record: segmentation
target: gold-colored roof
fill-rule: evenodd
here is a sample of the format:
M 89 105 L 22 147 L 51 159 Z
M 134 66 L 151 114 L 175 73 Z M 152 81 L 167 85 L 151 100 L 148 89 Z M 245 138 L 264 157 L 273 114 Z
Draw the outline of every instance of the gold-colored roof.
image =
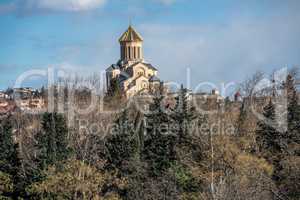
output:
M 137 31 L 130 25 L 129 27 L 124 34 L 120 37 L 119 42 L 142 42 L 143 40 L 143 39 Z

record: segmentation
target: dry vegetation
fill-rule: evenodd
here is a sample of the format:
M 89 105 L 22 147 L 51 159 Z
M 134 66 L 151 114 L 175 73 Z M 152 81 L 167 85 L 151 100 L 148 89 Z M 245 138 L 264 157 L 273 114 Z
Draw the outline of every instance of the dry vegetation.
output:
M 20 112 L 1 118 L 0 189 L 0 199 L 108 199 L 112 200 L 123 199 L 158 199 L 207 200 L 211 199 L 226 200 L 243 200 L 300 199 L 299 182 L 300 177 L 299 136 L 299 104 L 287 111 L 294 116 L 289 118 L 288 135 L 277 140 L 270 138 L 267 148 L 262 148 L 263 136 L 257 135 L 263 130 L 267 136 L 269 129 L 252 113 L 247 98 L 252 97 L 267 96 L 263 102 L 254 101 L 256 110 L 267 114 L 266 107 L 271 99 L 268 91 L 258 94 L 252 89 L 262 77 L 262 73 L 258 73 L 245 82 L 241 88 L 245 95 L 244 102 L 228 102 L 220 106 L 216 101 L 212 100 L 203 105 L 207 110 L 213 109 L 218 111 L 211 114 L 204 114 L 195 111 L 185 97 L 184 88 L 176 99 L 174 108 L 168 108 L 168 112 L 160 112 L 160 108 L 164 108 L 162 92 L 154 97 L 154 101 L 147 99 L 140 100 L 138 108 L 134 103 L 128 104 L 127 100 L 117 97 L 106 97 L 102 99 L 99 91 L 94 92 L 81 88 L 75 88 L 79 80 L 67 89 L 55 88 L 64 92 L 63 99 L 55 93 L 55 112 L 42 114 L 27 114 Z M 86 108 L 93 98 L 97 99 L 95 108 L 86 114 L 81 114 L 71 107 L 68 94 L 74 94 L 72 102 L 76 108 Z M 142 113 L 140 107 L 159 110 L 156 114 Z M 97 86 L 97 76 L 88 81 Z M 121 109 L 129 105 L 121 112 L 106 112 Z M 158 125 L 167 125 L 167 128 L 162 128 Z M 70 84 L 70 80 L 66 80 L 65 85 Z M 270 134 L 277 134 L 276 129 Z M 61 114 L 55 113 L 63 110 Z M 292 89 L 285 86 L 286 90 Z M 291 102 L 293 97 L 288 97 Z

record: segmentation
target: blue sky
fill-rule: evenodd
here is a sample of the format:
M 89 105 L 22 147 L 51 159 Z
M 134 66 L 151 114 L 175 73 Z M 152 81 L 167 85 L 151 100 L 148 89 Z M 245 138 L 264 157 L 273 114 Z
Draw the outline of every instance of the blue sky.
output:
M 286 66 L 300 65 L 300 0 L 253 0 L 249 1 L 233 0 L 64 0 L 0 0 L 0 90 L 13 85 L 18 76 L 31 69 L 45 69 L 50 66 L 58 69 L 62 68 L 85 75 L 95 72 L 99 72 L 119 59 L 119 45 L 117 40 L 127 27 L 130 19 L 135 27 L 144 38 L 145 59 L 150 62 L 159 69 L 161 78 L 167 81 L 186 82 L 186 67 L 190 68 L 191 74 L 191 87 L 195 87 L 199 82 L 210 81 L 218 85 L 224 82 L 239 82 L 256 71 L 261 70 L 269 73 L 276 69 Z M 38 86 L 41 81 L 37 79 L 29 79 L 24 86 Z

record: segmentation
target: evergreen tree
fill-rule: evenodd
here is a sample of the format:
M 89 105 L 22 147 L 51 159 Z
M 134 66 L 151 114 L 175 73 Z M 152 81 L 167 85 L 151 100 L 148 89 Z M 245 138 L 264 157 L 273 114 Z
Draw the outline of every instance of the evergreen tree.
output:
M 68 129 L 63 115 L 55 113 L 44 113 L 42 121 L 42 132 L 36 136 L 38 153 L 37 157 L 37 161 L 40 169 L 45 169 L 47 166 L 55 164 L 60 161 L 66 160 L 70 155 L 72 153 L 72 149 L 68 145 Z
M 9 174 L 11 174 L 15 172 L 17 166 L 18 167 L 20 163 L 20 161 L 18 157 L 18 145 L 14 143 L 13 138 L 11 118 L 9 115 L 1 124 L 0 139 L 0 160 L 1 164 L 0 166 L 0 170 Z
M 287 147 L 286 152 L 290 155 L 295 155 L 300 156 L 300 106 L 298 102 L 297 91 L 295 87 L 294 79 L 292 75 L 288 75 L 287 78 L 286 82 L 284 85 L 285 90 L 286 90 L 288 106 L 287 117 L 288 127 L 286 135 L 287 145 Z
M 284 197 L 290 199 L 299 199 L 299 187 L 298 183 L 299 177 L 299 173 L 294 166 L 299 164 L 299 152 L 300 122 L 300 107 L 298 103 L 297 94 L 293 77 L 292 75 L 288 75 L 285 82 L 283 84 L 283 88 L 287 96 L 287 131 L 276 131 L 284 129 L 276 129 L 276 127 L 280 128 L 276 121 L 275 110 L 275 106 L 271 101 L 264 109 L 264 117 L 268 120 L 260 121 L 258 122 L 257 137 L 257 142 L 260 148 L 261 153 L 267 160 L 273 164 L 274 168 L 273 178 L 279 190 L 279 194 Z
M 20 159 L 18 153 L 18 144 L 15 144 L 13 140 L 13 133 L 12 120 L 11 116 L 9 116 L 1 122 L 0 133 L 0 173 L 2 173 L 6 174 L 11 177 L 13 188 L 13 193 L 9 194 L 10 196 L 15 197 L 19 191 L 18 186 L 19 175 L 20 163 L 21 165 Z
M 122 94 L 121 91 L 120 86 L 118 80 L 119 79 L 114 78 L 110 80 L 110 86 L 108 90 L 108 95 L 112 97 L 115 97 L 120 98 Z
M 150 174 L 154 176 L 159 176 L 159 175 L 170 167 L 171 167 L 172 163 L 176 158 L 175 145 L 176 144 L 175 137 L 172 135 L 167 135 L 159 133 L 158 134 L 152 135 L 148 137 L 145 141 L 144 158 L 146 162 L 148 162 L 149 166 Z
M 287 133 L 278 131 L 278 124 L 276 121 L 275 110 L 275 106 L 270 99 L 269 104 L 264 108 L 264 112 L 263 114 L 265 118 L 264 120 L 258 122 L 258 128 L 256 131 L 257 136 L 256 139 L 258 145 L 262 156 L 272 164 L 274 168 L 273 179 L 278 187 L 280 194 L 286 196 L 286 190 L 285 186 L 282 186 L 283 180 L 285 179 L 285 175 L 282 175 L 283 166 L 282 165 L 282 161 L 285 159 L 287 143 Z
M 106 141 L 107 157 L 110 166 L 113 167 L 121 168 L 123 164 L 124 161 L 128 161 L 135 158 L 135 156 L 138 150 L 138 145 L 136 136 L 132 126 L 133 126 L 129 119 L 127 110 L 124 110 L 119 117 L 116 122 L 117 128 L 117 132 L 109 136 Z
M 278 169 L 275 172 L 276 177 L 278 177 L 276 182 L 279 188 L 280 194 L 290 199 L 300 199 L 300 187 L 299 183 L 300 175 L 300 171 L 298 167 L 300 164 L 300 107 L 297 96 L 297 91 L 295 87 L 295 83 L 294 78 L 291 74 L 289 74 L 283 86 L 285 91 L 287 95 L 287 130 L 284 136 L 283 140 L 286 144 L 280 161 Z
M 149 106 L 149 110 L 148 114 L 144 115 L 146 116 L 146 121 L 147 125 L 146 130 L 147 128 L 147 134 L 152 135 L 154 135 L 168 132 L 169 118 L 169 117 L 166 111 L 166 108 L 163 101 L 164 99 L 163 90 L 163 86 L 162 82 L 159 89 L 155 94 L 153 100 L 153 101 Z
M 177 134 L 180 142 L 181 142 L 189 136 L 190 132 L 190 126 L 192 125 L 192 121 L 196 119 L 197 117 L 195 110 L 195 108 L 190 106 L 188 100 L 188 96 L 187 89 L 182 87 L 184 86 L 182 84 L 178 94 L 179 95 L 175 98 L 176 102 L 175 108 L 171 116 L 175 123 L 175 126 L 177 126 Z
M 264 120 L 260 120 L 257 125 L 258 125 L 258 127 L 256 131 L 256 140 L 261 153 L 268 159 L 271 159 L 270 155 L 271 156 L 278 155 L 276 154 L 281 153 L 282 148 L 281 147 L 281 136 L 282 134 L 276 130 L 277 125 L 276 121 L 275 110 L 275 106 L 272 101 L 271 99 L 267 106 L 264 107 L 263 115 L 265 118 Z
M 163 87 L 161 83 L 159 92 L 155 95 L 153 99 L 153 103 L 149 107 L 149 112 L 146 116 L 146 126 L 147 134 L 145 139 L 143 156 L 144 154 L 144 159 L 148 162 L 150 167 L 150 171 L 152 175 L 157 176 L 170 167 L 172 163 L 175 159 L 175 148 L 176 140 L 174 135 L 170 133 L 168 125 L 169 119 L 168 115 L 165 111 L 165 107 L 163 103 L 164 96 L 163 95 Z

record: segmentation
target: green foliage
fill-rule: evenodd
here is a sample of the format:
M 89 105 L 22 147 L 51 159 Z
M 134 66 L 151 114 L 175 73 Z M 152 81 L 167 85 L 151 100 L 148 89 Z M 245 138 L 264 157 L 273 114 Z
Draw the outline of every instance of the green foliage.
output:
M 295 88 L 294 80 L 292 75 L 288 75 L 284 84 L 283 83 L 283 88 L 286 92 L 288 105 L 287 110 L 287 131 L 283 132 L 276 131 L 275 112 L 275 106 L 271 101 L 264 109 L 264 116 L 271 121 L 267 122 L 269 123 L 261 122 L 258 123 L 257 137 L 257 141 L 260 147 L 260 150 L 266 159 L 273 164 L 274 170 L 273 179 L 278 187 L 280 195 L 290 199 L 299 199 L 299 186 L 298 182 L 299 178 L 299 170 L 295 166 L 299 164 L 300 140 L 300 108 L 297 97 L 297 92 Z M 270 126 L 270 122 L 274 126 Z
M 128 113 L 126 109 L 117 120 L 116 122 L 117 126 L 117 132 L 107 138 L 106 142 L 107 156 L 108 164 L 113 167 L 121 168 L 124 161 L 128 161 L 132 159 L 137 158 L 139 153 L 139 144 L 138 146 L 139 137 L 133 129 L 133 124 L 129 121 L 128 117 Z
M 45 169 L 48 165 L 52 165 L 57 162 L 65 160 L 69 158 L 73 150 L 68 146 L 68 130 L 65 119 L 64 119 L 63 115 L 55 113 L 45 113 L 43 116 L 42 125 L 43 131 L 36 136 L 37 143 L 36 146 L 38 150 L 37 161 L 40 169 Z
M 34 197 L 33 199 L 72 199 L 100 199 L 101 191 L 103 189 L 107 179 L 110 179 L 109 174 L 103 173 L 99 171 L 94 167 L 88 165 L 83 162 L 75 160 L 69 160 L 61 167 L 51 166 L 43 172 L 46 175 L 44 180 L 40 182 L 34 184 L 29 188 L 28 192 Z M 126 183 L 118 183 L 120 184 L 124 184 Z M 124 180 L 120 181 L 124 182 Z
M 295 88 L 294 81 L 293 77 L 289 74 L 287 78 L 286 84 L 284 84 L 287 93 L 288 101 L 288 112 L 287 117 L 288 125 L 288 129 L 286 134 L 287 146 L 286 152 L 290 155 L 295 155 L 300 156 L 300 106 L 298 102 L 297 92 Z
M 197 118 L 197 115 L 195 111 L 195 108 L 190 106 L 188 100 L 188 96 L 187 89 L 182 87 L 184 86 L 182 84 L 177 97 L 175 98 L 176 102 L 175 108 L 172 113 L 171 117 L 174 121 L 175 124 L 178 128 L 176 132 L 179 138 L 180 143 L 190 135 L 190 130 L 191 122 Z
M 288 128 L 284 135 L 283 141 L 285 141 L 285 147 L 283 152 L 280 156 L 280 160 L 279 165 L 275 173 L 277 180 L 276 182 L 280 190 L 281 194 L 285 196 L 290 199 L 300 199 L 300 194 L 299 190 L 300 188 L 299 183 L 300 173 L 299 169 L 300 159 L 300 106 L 298 102 L 297 91 L 296 91 L 294 78 L 290 73 L 287 77 L 286 81 L 283 85 L 287 95 L 288 106 L 287 119 L 288 124 Z
M 176 144 L 176 140 L 175 136 L 171 135 L 157 134 L 153 135 L 151 135 L 145 142 L 144 157 L 144 158 L 149 165 L 150 167 L 150 173 L 154 175 L 154 176 L 158 176 L 164 171 L 168 169 L 176 158 L 176 153 L 174 148 Z
M 112 97 L 115 97 L 120 98 L 122 95 L 121 89 L 119 84 L 118 79 L 114 78 L 115 79 L 111 79 L 110 82 L 110 87 L 108 91 L 108 95 Z
M 153 99 L 153 101 L 149 106 L 149 112 L 145 115 L 146 117 L 146 131 L 148 135 L 165 134 L 166 132 L 166 134 L 170 133 L 169 126 L 169 116 L 166 112 L 166 108 L 163 101 L 165 97 L 163 95 L 163 87 L 161 84 L 159 92 L 156 93 Z
M 10 175 L 2 172 L 0 170 L 0 198 L 1 200 L 8 199 L 12 199 L 9 197 L 13 192 L 13 183 L 12 179 Z
M 163 105 L 163 101 L 164 97 L 162 91 L 162 87 L 159 94 L 154 97 L 153 102 L 150 106 L 150 113 L 146 115 L 147 129 L 147 135 L 145 139 L 143 155 L 144 159 L 149 163 L 150 169 L 152 175 L 157 176 L 170 167 L 172 162 L 175 160 L 176 156 L 175 148 L 176 142 L 176 137 L 170 133 L 169 128 L 169 117 L 165 111 L 165 106 Z
M 18 157 L 18 148 L 17 144 L 15 144 L 13 140 L 12 125 L 12 119 L 11 117 L 7 117 L 1 124 L 0 131 L 0 160 L 1 164 L 0 166 L 0 170 L 7 173 L 15 175 L 16 171 L 20 164 L 20 161 Z
M 287 132 L 281 132 L 276 128 L 281 125 L 276 121 L 275 108 L 273 101 L 264 107 L 264 116 L 267 120 L 258 121 L 256 132 L 251 131 L 256 127 L 246 121 L 251 119 L 250 113 L 245 113 L 247 104 L 242 105 L 240 116 L 229 105 L 225 112 L 232 112 L 223 115 L 219 113 L 212 115 L 212 118 L 229 118 L 237 122 L 237 135 L 192 135 L 190 127 L 196 118 L 199 126 L 207 121 L 214 123 L 214 119 L 197 114 L 189 104 L 187 90 L 182 87 L 176 99 L 176 106 L 171 114 L 165 107 L 162 86 L 149 106 L 149 112 L 144 115 L 128 109 L 119 115 L 115 121 L 115 132 L 104 139 L 99 135 L 84 135 L 77 141 L 68 139 L 68 129 L 63 115 L 55 113 L 44 113 L 42 120 L 42 131 L 36 134 L 33 142 L 33 134 L 27 137 L 17 138 L 22 146 L 22 166 L 18 157 L 18 149 L 13 138 L 13 121 L 9 118 L 1 121 L 0 144 L 0 199 L 16 199 L 22 197 L 26 199 L 99 199 L 115 200 L 124 199 L 157 200 L 176 199 L 192 200 L 201 199 L 271 199 L 299 199 L 299 180 L 300 176 L 299 165 L 300 110 L 293 78 L 288 76 L 284 87 L 288 93 Z M 246 152 L 241 144 L 251 142 L 251 148 L 257 144 L 259 151 Z M 179 129 L 174 132 L 170 125 L 177 125 Z M 76 158 L 71 154 L 76 150 Z M 77 149 L 69 148 L 76 145 Z M 247 130 L 247 135 L 242 135 Z M 35 158 L 29 157 L 36 154 Z M 17 133 L 23 133 L 21 129 Z M 134 114 L 135 119 L 130 116 Z
M 270 159 L 269 155 L 273 155 L 277 153 L 281 153 L 282 149 L 282 135 L 283 134 L 278 131 L 277 131 L 276 127 L 278 127 L 275 120 L 276 116 L 275 115 L 275 106 L 271 100 L 268 105 L 264 107 L 264 112 L 263 114 L 265 118 L 264 120 L 258 122 L 258 128 L 256 131 L 257 136 L 256 140 L 258 144 L 260 150 L 264 155 Z
M 0 166 L 1 178 L 6 177 L 11 183 L 4 181 L 4 186 L 10 184 L 11 184 L 12 188 L 12 190 L 10 194 L 9 192 L 9 196 L 14 197 L 19 193 L 20 188 L 18 188 L 20 183 L 19 182 L 20 177 L 19 175 L 19 171 L 21 162 L 18 154 L 18 144 L 15 144 L 13 138 L 13 134 L 12 119 L 10 115 L 9 117 L 5 118 L 1 124 L 0 137 Z M 3 180 L 2 178 L 1 183 Z
M 172 163 L 171 170 L 173 171 L 178 188 L 182 191 L 187 192 L 197 192 L 199 189 L 199 185 L 188 169 L 182 165 L 178 163 L 174 163 L 173 165 Z

